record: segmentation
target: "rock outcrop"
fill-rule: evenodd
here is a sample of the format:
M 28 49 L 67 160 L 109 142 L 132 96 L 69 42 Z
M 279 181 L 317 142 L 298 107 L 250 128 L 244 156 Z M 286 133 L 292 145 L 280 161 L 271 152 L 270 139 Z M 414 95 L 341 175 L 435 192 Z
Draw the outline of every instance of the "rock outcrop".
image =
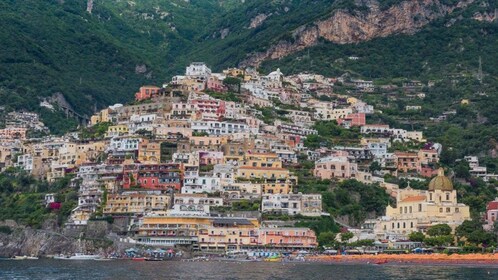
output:
M 380 9 L 379 4 L 376 0 L 371 0 L 363 2 L 368 6 L 364 9 L 352 12 L 345 10 L 337 10 L 332 13 L 330 17 L 298 28 L 292 34 L 293 38 L 292 42 L 286 41 L 281 41 L 271 46 L 264 52 L 255 53 L 250 55 L 246 60 L 241 63 L 241 66 L 257 66 L 263 61 L 269 59 L 278 59 L 295 52 L 300 51 L 306 48 L 317 44 L 320 39 L 324 39 L 331 42 L 339 44 L 357 43 L 370 40 L 374 38 L 383 37 L 396 34 L 413 34 L 432 21 L 451 13 L 457 8 L 463 8 L 470 4 L 475 0 L 463 0 L 452 6 L 446 5 L 439 0 L 407 0 L 393 6 L 385 10 Z
M 11 257 L 16 255 L 39 256 L 44 256 L 62 254 L 60 253 L 69 255 L 80 252 L 87 253 L 95 253 L 99 254 L 117 251 L 119 246 L 122 246 L 116 241 L 120 239 L 110 231 L 110 227 L 105 221 L 91 222 L 88 227 L 84 228 L 77 232 L 62 232 L 56 229 L 34 229 L 18 225 L 15 222 L 11 221 L 7 223 L 2 223 L 3 226 L 7 225 L 12 231 L 11 233 L 0 232 L 0 256 L 5 257 Z
M 249 28 L 255 28 L 261 25 L 268 17 L 272 15 L 273 14 L 258 14 L 258 15 L 251 19 L 251 24 L 250 22 Z

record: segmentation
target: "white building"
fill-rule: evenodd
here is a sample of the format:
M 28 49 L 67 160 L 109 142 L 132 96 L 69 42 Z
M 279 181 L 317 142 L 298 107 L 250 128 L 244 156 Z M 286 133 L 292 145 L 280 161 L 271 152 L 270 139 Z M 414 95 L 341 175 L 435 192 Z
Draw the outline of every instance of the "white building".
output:
M 211 74 L 211 69 L 207 67 L 206 63 L 200 62 L 193 62 L 187 67 L 186 68 L 186 76 L 197 77 L 203 77 L 208 78 Z
M 184 183 L 181 192 L 183 194 L 209 193 L 213 193 L 222 190 L 221 183 L 221 179 L 213 176 L 201 176 L 197 177 L 189 177 L 184 178 Z
M 203 133 L 201 132 L 207 133 L 211 135 L 219 135 L 232 134 L 242 132 L 248 132 L 251 130 L 247 124 L 243 123 L 222 122 L 214 121 L 191 121 L 191 128 L 194 133 Z
M 322 198 L 321 194 L 262 194 L 262 206 L 261 211 L 264 213 L 277 213 L 291 215 L 291 216 L 300 214 L 306 216 L 320 216 L 322 212 Z

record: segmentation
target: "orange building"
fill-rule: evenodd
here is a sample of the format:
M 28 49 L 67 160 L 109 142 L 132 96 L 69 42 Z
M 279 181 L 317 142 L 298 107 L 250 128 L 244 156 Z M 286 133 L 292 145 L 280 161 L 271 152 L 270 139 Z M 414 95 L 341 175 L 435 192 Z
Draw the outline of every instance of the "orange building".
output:
M 397 159 L 397 170 L 401 172 L 407 172 L 412 171 L 419 172 L 421 167 L 418 153 L 414 152 L 395 152 L 395 155 Z
M 153 86 L 143 86 L 138 90 L 140 91 L 135 94 L 135 99 L 138 101 L 149 99 L 157 95 L 160 89 L 159 87 Z
M 314 231 L 308 228 L 260 228 L 259 231 L 258 245 L 273 248 L 296 250 L 301 249 L 309 249 L 317 247 L 317 239 Z

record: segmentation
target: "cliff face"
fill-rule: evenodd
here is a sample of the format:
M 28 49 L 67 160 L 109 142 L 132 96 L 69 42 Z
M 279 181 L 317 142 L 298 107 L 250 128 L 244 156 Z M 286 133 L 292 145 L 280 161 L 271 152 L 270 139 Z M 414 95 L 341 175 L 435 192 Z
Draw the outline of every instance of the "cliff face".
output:
M 56 229 L 33 229 L 18 225 L 12 221 L 6 224 L 13 230 L 10 234 L 4 233 L 0 233 L 0 256 L 7 257 L 11 257 L 15 255 L 40 256 L 63 254 L 71 254 L 84 252 L 95 253 L 102 253 L 116 251 L 118 250 L 119 242 L 115 242 L 111 241 L 112 235 L 109 235 L 109 226 L 104 222 L 100 222 L 92 223 L 89 227 L 82 231 L 69 233 L 60 231 Z
M 379 37 L 384 37 L 396 34 L 412 34 L 430 22 L 451 13 L 457 8 L 464 8 L 475 0 L 463 0 L 452 6 L 442 4 L 440 0 L 408 0 L 400 3 L 385 10 L 381 10 L 377 1 L 372 0 L 366 2 L 367 8 L 363 10 L 352 13 L 345 10 L 338 10 L 332 13 L 330 17 L 296 29 L 293 33 L 294 42 L 281 41 L 268 48 L 266 52 L 255 53 L 249 56 L 246 60 L 241 63 L 242 66 L 257 66 L 263 61 L 267 59 L 277 59 L 317 44 L 320 38 L 339 44 L 357 43 Z

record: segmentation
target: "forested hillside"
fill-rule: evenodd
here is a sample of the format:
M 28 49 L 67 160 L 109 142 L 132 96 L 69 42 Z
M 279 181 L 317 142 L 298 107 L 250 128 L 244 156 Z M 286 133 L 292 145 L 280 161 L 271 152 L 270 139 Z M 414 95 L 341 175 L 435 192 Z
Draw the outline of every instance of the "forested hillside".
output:
M 496 85 L 493 78 L 497 73 L 498 54 L 495 50 L 498 40 L 495 10 L 498 6 L 495 1 L 482 0 L 468 1 L 446 0 L 417 1 L 375 0 L 355 1 L 291 0 L 267 1 L 215 0 L 167 1 L 163 0 L 135 1 L 110 0 L 48 1 L 27 0 L 23 1 L 8 0 L 0 2 L 0 19 L 3 27 L 0 31 L 0 97 L 7 110 L 22 109 L 39 112 L 53 131 L 63 132 L 76 123 L 61 122 L 62 115 L 39 107 L 40 100 L 61 93 L 76 112 L 89 115 L 95 110 L 116 102 L 127 102 L 137 88 L 144 84 L 161 84 L 182 71 L 190 61 L 204 61 L 215 70 L 235 66 L 270 50 L 272 55 L 261 66 L 261 70 L 267 71 L 278 66 L 287 74 L 303 71 L 311 71 L 333 76 L 349 73 L 353 76 L 369 79 L 444 79 L 449 77 L 476 75 L 480 56 L 483 62 L 482 68 L 492 87 Z M 378 33 L 364 34 L 373 17 L 378 15 L 391 16 L 406 20 L 398 28 L 382 30 Z M 334 34 L 337 27 L 322 23 L 338 18 L 337 25 L 346 25 L 339 37 Z M 310 40 L 307 32 L 316 25 L 320 35 Z M 348 56 L 358 56 L 359 60 L 349 61 Z M 346 43 L 353 38 L 358 35 L 356 43 Z M 282 44 L 288 48 L 283 50 L 276 48 Z M 413 8 L 413 15 L 405 11 Z M 352 20 L 357 26 L 348 26 Z

